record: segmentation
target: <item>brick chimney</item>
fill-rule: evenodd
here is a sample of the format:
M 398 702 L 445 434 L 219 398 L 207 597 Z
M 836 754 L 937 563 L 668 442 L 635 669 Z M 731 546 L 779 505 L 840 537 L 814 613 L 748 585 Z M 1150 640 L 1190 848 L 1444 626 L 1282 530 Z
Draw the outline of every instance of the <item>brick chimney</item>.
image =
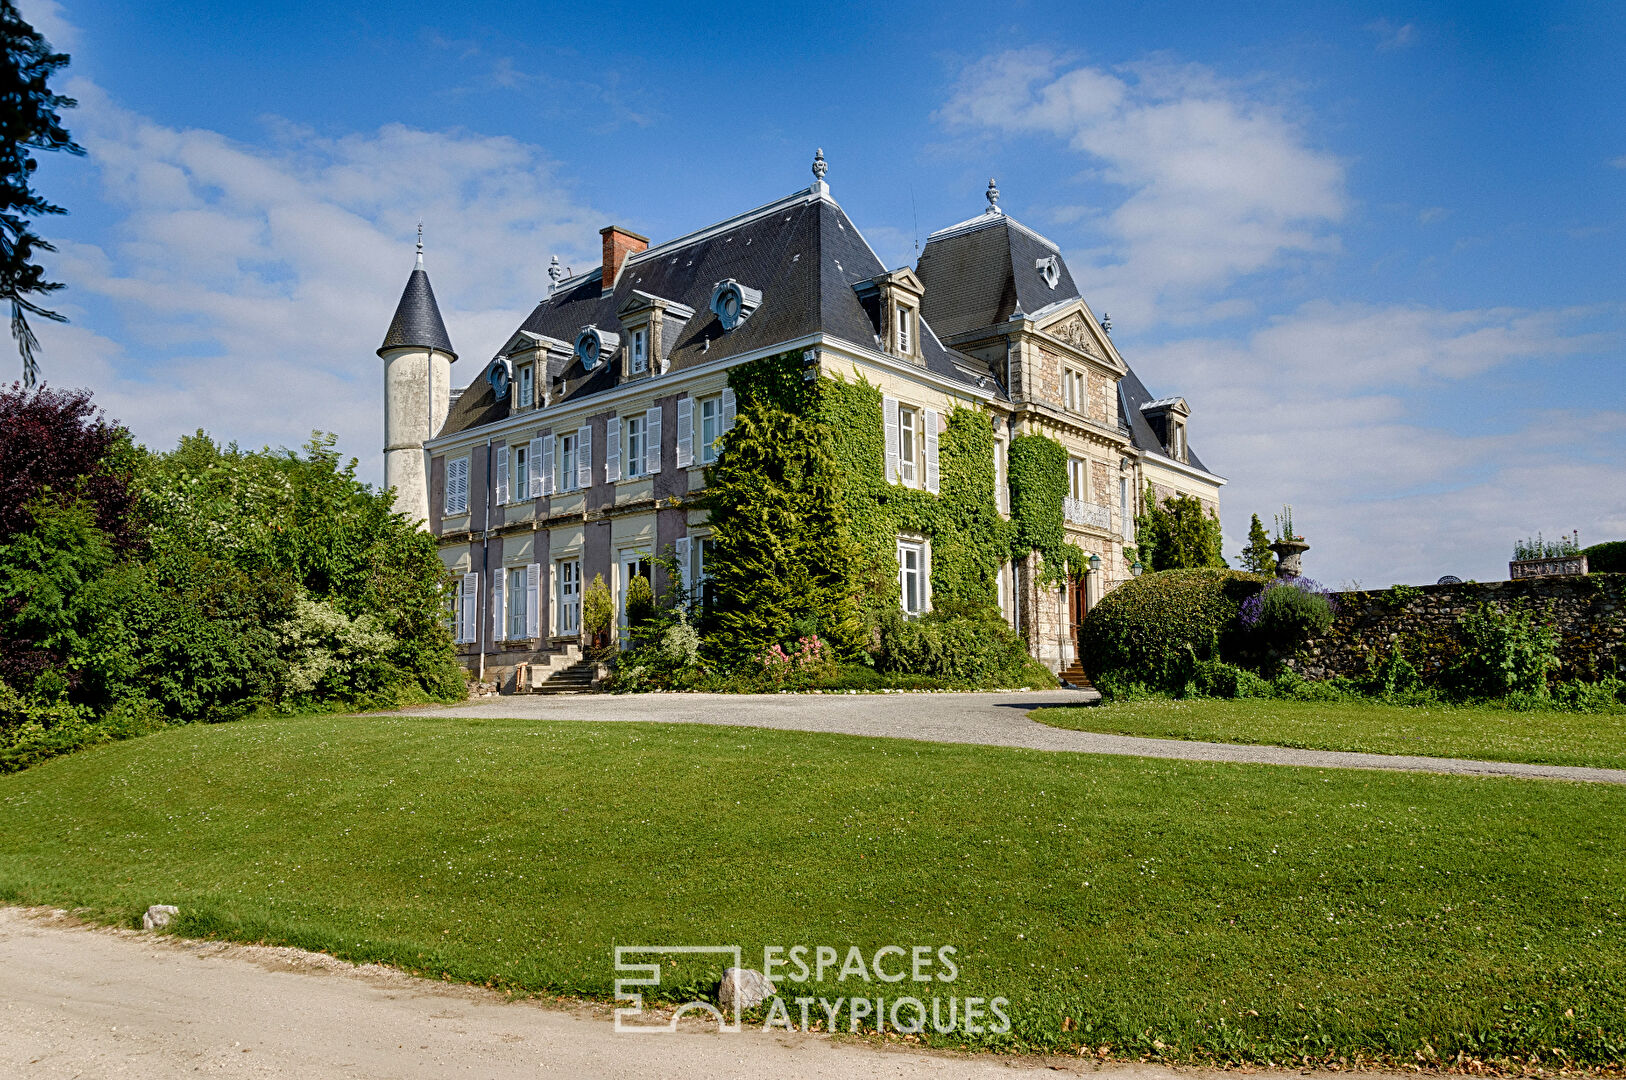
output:
M 603 271 L 602 289 L 609 291 L 614 285 L 626 256 L 647 250 L 649 239 L 616 226 L 608 226 L 601 230 L 603 253 L 602 259 Z

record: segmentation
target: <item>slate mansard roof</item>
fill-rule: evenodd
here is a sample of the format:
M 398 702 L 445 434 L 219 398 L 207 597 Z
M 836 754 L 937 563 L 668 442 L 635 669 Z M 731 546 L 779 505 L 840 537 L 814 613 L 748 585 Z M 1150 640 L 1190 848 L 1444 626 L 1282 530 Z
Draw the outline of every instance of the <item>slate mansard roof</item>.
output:
M 1142 407 L 1155 399 L 1134 372 L 1126 366 L 1126 373 L 1119 383 L 1119 402 L 1120 424 L 1128 429 L 1133 445 L 1140 450 L 1152 452 L 1166 458 L 1170 455 L 1145 418 Z M 1205 472 L 1210 472 L 1187 442 L 1186 448 L 1187 464 Z
M 1057 245 L 1001 212 L 993 211 L 931 234 L 921 254 L 917 273 L 926 289 L 922 302 L 924 318 L 940 333 L 949 338 L 1006 322 L 1019 311 L 1030 315 L 1055 304 L 1081 298 L 1079 291 Z M 1057 274 L 1054 288 L 1044 278 L 1038 262 L 1053 259 Z
M 767 349 L 820 333 L 880 352 L 876 327 L 852 286 L 888 271 L 839 205 L 818 190 L 806 190 L 740 216 L 627 257 L 611 293 L 603 292 L 602 267 L 563 282 L 553 295 L 539 303 L 517 330 L 572 343 L 585 325 L 622 333 L 616 313 L 635 290 L 694 310 L 673 334 L 670 321 L 664 334 L 668 375 L 699 365 Z M 482 372 L 456 402 L 440 435 L 453 434 L 500 420 L 508 416 L 508 401 L 497 401 Z M 929 331 L 920 342 L 927 371 L 983 392 L 998 392 L 981 363 L 950 351 Z M 597 395 L 620 384 L 620 362 L 602 362 L 587 372 L 573 356 L 565 365 L 553 396 L 554 405 Z M 726 332 L 709 306 L 715 284 L 729 278 L 761 293 L 760 306 L 732 330 Z
M 517 330 L 571 344 L 585 325 L 622 333 L 616 313 L 635 291 L 694 310 L 666 323 L 667 373 L 761 350 L 819 333 L 880 351 L 875 326 L 852 287 L 887 270 L 839 205 L 815 188 L 627 257 L 612 292 L 603 291 L 602 267 L 566 280 L 533 310 Z M 1003 324 L 1019 312 L 1031 315 L 1082 297 L 1058 245 L 999 211 L 987 213 L 930 234 L 915 271 L 924 286 L 921 345 L 927 371 L 978 390 L 1003 395 L 983 363 L 941 345 L 937 333 L 950 338 Z M 453 352 L 421 267 L 413 274 L 384 345 L 425 344 Z M 483 367 L 454 404 L 440 435 L 456 434 L 507 418 L 510 402 L 496 399 Z M 1140 409 L 1154 397 L 1128 365 L 1119 386 L 1120 425 L 1137 449 L 1167 458 L 1168 453 Z M 618 356 L 585 372 L 573 355 L 555 375 L 553 404 L 588 399 L 621 383 Z M 714 285 L 728 277 L 762 293 L 760 307 L 727 333 L 709 307 Z M 1053 260 L 1055 287 L 1047 281 L 1039 260 Z M 1188 464 L 1209 471 L 1187 444 Z
M 453 348 L 440 313 L 426 272 L 420 263 L 412 272 L 385 337 L 378 353 L 399 347 L 427 347 L 449 354 L 455 362 L 457 355 Z

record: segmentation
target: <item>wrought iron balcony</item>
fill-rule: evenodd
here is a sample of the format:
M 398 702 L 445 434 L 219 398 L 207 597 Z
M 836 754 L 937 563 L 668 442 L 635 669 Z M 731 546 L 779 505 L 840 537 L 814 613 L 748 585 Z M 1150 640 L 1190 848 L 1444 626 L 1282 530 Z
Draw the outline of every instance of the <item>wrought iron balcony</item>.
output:
M 1069 497 L 1063 499 L 1064 518 L 1069 523 L 1091 527 L 1110 532 L 1112 527 L 1110 507 L 1100 505 Z

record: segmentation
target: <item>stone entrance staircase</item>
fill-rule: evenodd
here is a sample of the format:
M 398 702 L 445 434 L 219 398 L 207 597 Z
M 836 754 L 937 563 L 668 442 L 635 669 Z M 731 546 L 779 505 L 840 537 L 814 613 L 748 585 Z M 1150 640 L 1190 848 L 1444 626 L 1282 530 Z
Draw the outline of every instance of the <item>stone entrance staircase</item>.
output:
M 516 670 L 515 693 L 557 694 L 590 692 L 593 688 L 598 674 L 597 664 L 583 657 L 580 646 L 572 644 L 542 660 L 535 660 L 522 665 Z
M 1059 674 L 1060 679 L 1079 688 L 1091 688 L 1091 684 L 1079 660 L 1075 658 L 1070 665 Z

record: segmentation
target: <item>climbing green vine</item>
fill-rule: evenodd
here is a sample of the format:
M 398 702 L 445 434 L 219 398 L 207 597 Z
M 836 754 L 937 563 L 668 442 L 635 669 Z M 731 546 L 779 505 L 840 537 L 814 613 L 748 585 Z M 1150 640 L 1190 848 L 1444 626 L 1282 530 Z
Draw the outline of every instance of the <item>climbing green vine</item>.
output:
M 1087 555 L 1080 547 L 1065 540 L 1063 501 L 1068 493 L 1068 457 L 1065 448 L 1056 440 L 1040 434 L 1026 434 L 1013 437 L 1008 453 L 1012 527 L 1010 558 L 1019 561 L 1035 550 L 1043 557 L 1043 582 L 1056 585 L 1069 573 L 1082 573 L 1086 568 Z
M 985 613 L 997 607 L 995 575 L 1011 549 L 1010 526 L 998 513 L 994 477 L 994 447 L 991 416 L 980 408 L 957 406 L 949 410 L 939 444 L 939 494 L 887 483 L 884 473 L 885 442 L 881 390 L 854 371 L 854 378 L 805 378 L 805 362 L 801 353 L 784 353 L 739 366 L 728 377 L 742 415 L 759 414 L 757 422 L 774 413 L 809 423 L 833 462 L 831 481 L 840 510 L 831 527 L 807 538 L 806 556 L 828 566 L 841 557 L 853 559 L 854 600 L 873 629 L 899 607 L 896 541 L 899 534 L 916 533 L 932 538 L 931 580 L 934 611 L 948 615 Z M 726 441 L 718 473 L 722 472 L 736 440 Z

